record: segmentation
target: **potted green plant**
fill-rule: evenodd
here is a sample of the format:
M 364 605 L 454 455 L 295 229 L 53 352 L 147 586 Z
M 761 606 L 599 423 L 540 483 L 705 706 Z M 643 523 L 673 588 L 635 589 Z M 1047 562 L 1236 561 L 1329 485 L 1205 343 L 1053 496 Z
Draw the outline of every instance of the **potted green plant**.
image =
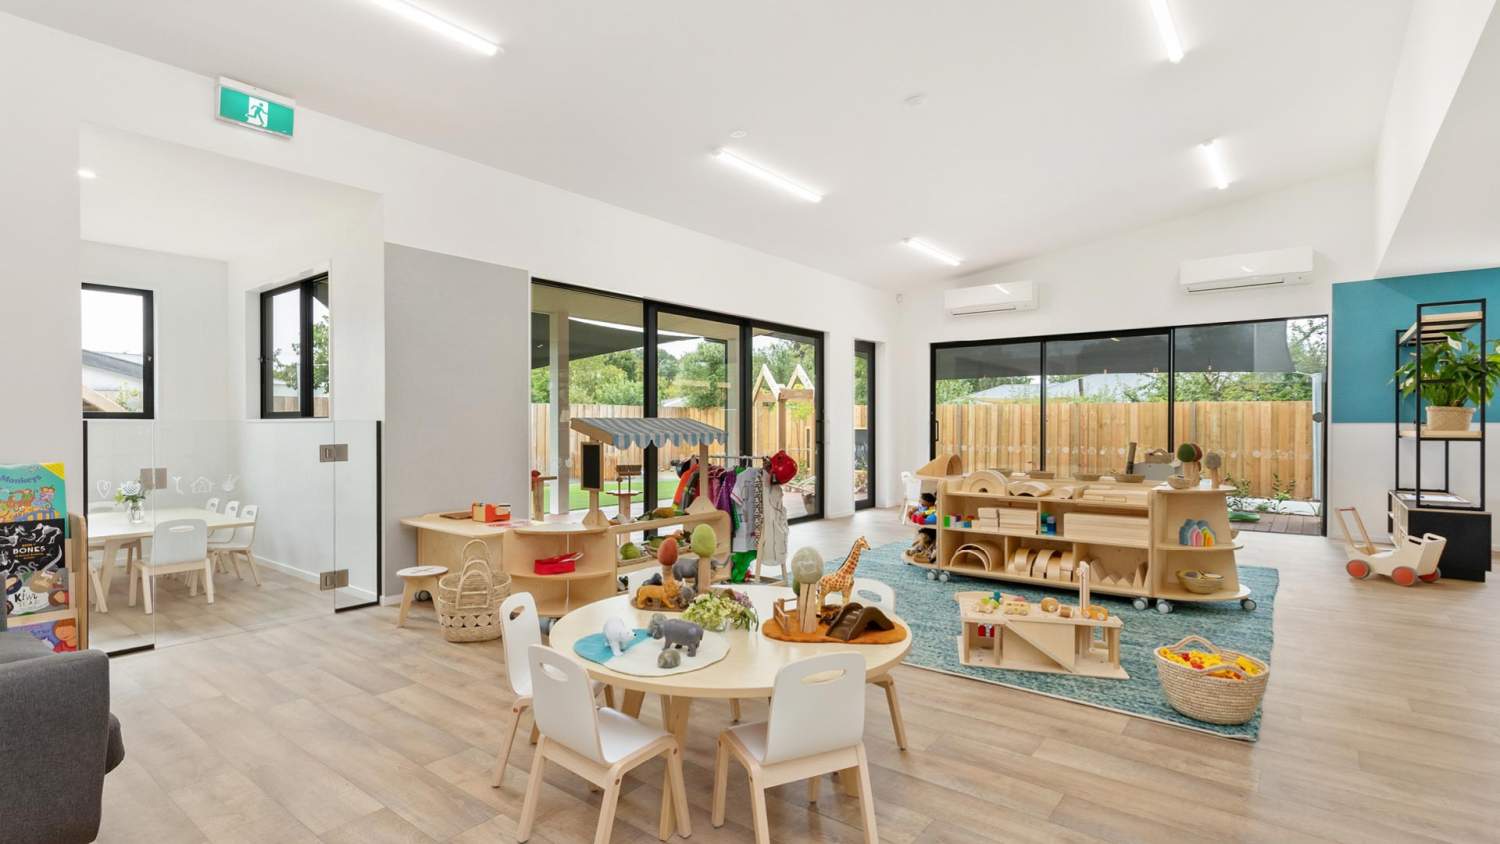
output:
M 1422 395 L 1418 402 L 1425 402 L 1426 428 L 1432 431 L 1468 431 L 1476 408 L 1492 396 L 1500 377 L 1500 341 L 1495 341 L 1495 350 L 1488 353 L 1477 343 L 1456 332 L 1448 333 L 1446 341 L 1423 344 L 1417 357 L 1402 364 L 1394 374 L 1402 397 L 1415 395 L 1420 372 Z

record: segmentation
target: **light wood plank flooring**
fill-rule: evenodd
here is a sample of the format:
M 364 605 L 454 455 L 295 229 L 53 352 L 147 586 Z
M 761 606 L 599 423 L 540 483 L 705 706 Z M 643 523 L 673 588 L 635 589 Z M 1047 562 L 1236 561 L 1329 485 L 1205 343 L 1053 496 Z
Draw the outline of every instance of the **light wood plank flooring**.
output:
M 867 695 L 867 736 L 882 840 L 897 842 L 1249 840 L 1253 841 L 1493 841 L 1500 816 L 1500 670 L 1495 655 L 1500 587 L 1448 582 L 1405 590 L 1381 579 L 1355 583 L 1343 574 L 1340 546 L 1316 537 L 1245 534 L 1243 560 L 1281 568 L 1272 677 L 1259 744 L 1242 744 L 994 686 L 904 667 L 896 671 L 912 749 L 902 754 L 893 744 L 883 695 L 872 687 Z M 489 770 L 509 706 L 499 643 L 460 646 L 443 643 L 424 605 L 408 629 L 394 629 L 394 608 L 371 609 L 224 635 L 113 661 L 113 706 L 124 725 L 128 759 L 106 779 L 103 842 L 512 841 L 531 755 L 520 741 L 502 791 L 489 788 Z M 716 831 L 708 823 L 714 735 L 728 724 L 728 707 L 703 702 L 694 707 L 686 758 L 695 842 L 751 841 L 744 774 L 732 771 L 729 824 Z M 774 842 L 860 841 L 858 805 L 829 787 L 812 810 L 800 784 L 774 790 L 770 813 Z M 599 799 L 579 780 L 554 769 L 548 774 L 533 842 L 590 841 Z M 796 526 L 792 541 L 841 554 L 860 533 L 876 544 L 908 536 L 891 511 L 866 511 L 853 518 Z M 628 780 L 613 840 L 625 844 L 655 841 L 662 768 L 651 762 Z M 765 717 L 763 704 L 746 704 L 747 718 Z

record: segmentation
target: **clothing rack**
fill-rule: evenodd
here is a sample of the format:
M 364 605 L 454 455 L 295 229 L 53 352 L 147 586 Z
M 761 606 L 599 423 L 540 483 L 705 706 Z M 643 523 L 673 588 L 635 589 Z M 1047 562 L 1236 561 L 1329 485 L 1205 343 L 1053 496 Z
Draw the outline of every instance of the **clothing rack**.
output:
M 742 465 L 748 465 L 749 461 L 758 460 L 767 462 L 771 459 L 769 455 L 740 454 L 741 455 L 723 454 L 708 454 L 709 460 L 739 461 Z

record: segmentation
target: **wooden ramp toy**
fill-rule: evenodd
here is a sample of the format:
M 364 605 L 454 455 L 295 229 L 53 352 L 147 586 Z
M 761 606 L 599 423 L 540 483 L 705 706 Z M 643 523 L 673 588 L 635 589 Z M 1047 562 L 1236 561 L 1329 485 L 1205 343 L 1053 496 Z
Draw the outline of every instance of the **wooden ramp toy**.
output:
M 957 640 L 960 660 L 966 666 L 1066 674 L 1113 679 L 1130 679 L 1120 663 L 1120 637 L 1124 622 L 1116 615 L 1103 619 L 1083 617 L 1079 611 L 1065 617 L 1059 612 L 1046 612 L 1038 605 L 1027 605 L 1025 615 L 1017 611 L 985 608 L 991 592 L 973 591 L 954 594 L 959 607 L 962 631 Z
M 1447 541 L 1445 537 L 1429 533 L 1419 537 L 1402 534 L 1395 548 L 1383 549 L 1371 541 L 1365 525 L 1356 508 L 1346 507 L 1337 510 L 1349 558 L 1345 569 L 1355 579 L 1365 579 L 1374 574 L 1385 575 L 1401 586 L 1413 586 L 1417 581 L 1436 582 L 1441 575 L 1438 565 Z M 1360 537 L 1357 542 L 1349 528 L 1345 513 L 1352 517 Z

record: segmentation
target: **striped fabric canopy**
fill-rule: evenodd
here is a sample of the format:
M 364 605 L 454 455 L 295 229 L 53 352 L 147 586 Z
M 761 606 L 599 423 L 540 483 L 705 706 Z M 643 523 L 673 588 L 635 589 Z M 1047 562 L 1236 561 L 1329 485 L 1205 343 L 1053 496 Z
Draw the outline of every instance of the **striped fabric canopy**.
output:
M 610 418 L 592 417 L 572 419 L 570 427 L 595 439 L 610 443 L 616 448 L 643 447 L 650 445 L 680 444 L 697 445 L 727 441 L 724 431 L 697 420 L 681 418 Z

